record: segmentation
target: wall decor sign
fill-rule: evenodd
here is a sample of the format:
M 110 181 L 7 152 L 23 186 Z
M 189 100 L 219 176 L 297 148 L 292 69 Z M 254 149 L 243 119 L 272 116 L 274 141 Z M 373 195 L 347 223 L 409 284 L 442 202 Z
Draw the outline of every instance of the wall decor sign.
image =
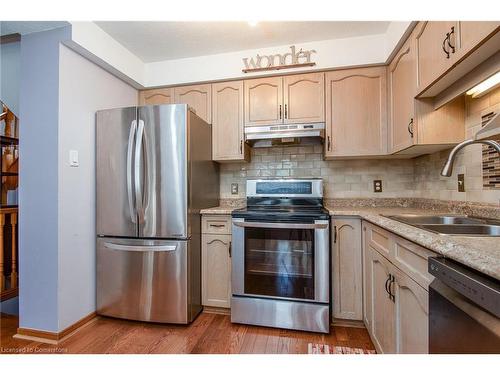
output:
M 282 54 L 264 55 L 257 54 L 255 57 L 247 58 L 243 58 L 243 62 L 245 67 L 242 71 L 245 73 L 261 71 L 286 69 L 313 66 L 317 64 L 311 61 L 311 55 L 317 51 L 315 50 L 302 50 L 296 51 L 296 46 L 294 45 L 290 47 L 290 52 Z

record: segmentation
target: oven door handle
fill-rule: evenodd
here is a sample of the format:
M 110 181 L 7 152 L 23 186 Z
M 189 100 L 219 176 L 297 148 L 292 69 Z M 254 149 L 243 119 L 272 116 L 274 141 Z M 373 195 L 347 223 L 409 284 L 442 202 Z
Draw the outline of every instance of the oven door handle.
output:
M 245 222 L 233 221 L 233 225 L 240 227 L 257 228 L 261 228 L 284 229 L 328 229 L 328 223 L 309 224 L 287 223 L 260 222 Z

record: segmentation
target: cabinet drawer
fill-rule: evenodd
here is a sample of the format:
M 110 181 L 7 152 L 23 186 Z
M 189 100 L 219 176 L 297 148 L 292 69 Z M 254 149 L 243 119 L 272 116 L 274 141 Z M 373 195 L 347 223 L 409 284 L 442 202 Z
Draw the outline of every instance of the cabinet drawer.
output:
M 437 254 L 427 249 L 395 235 L 394 256 L 393 263 L 419 284 L 427 290 L 430 283 L 434 278 L 427 270 L 428 268 L 428 258 Z
M 202 220 L 202 233 L 211 234 L 231 234 L 231 217 L 227 215 L 203 215 Z
M 394 235 L 389 232 L 374 225 L 366 224 L 365 227 L 366 228 L 365 233 L 367 243 L 373 247 L 382 254 L 386 257 L 390 259 L 390 255 L 394 252 L 392 251 L 393 243 L 390 238 Z

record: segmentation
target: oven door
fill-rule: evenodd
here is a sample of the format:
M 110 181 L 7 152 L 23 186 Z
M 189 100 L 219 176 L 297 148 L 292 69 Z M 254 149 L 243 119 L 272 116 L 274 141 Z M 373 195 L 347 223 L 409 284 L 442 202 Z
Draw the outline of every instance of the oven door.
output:
M 262 222 L 252 222 L 239 218 L 234 218 L 232 224 L 233 247 L 232 256 L 232 296 L 243 296 L 325 303 L 329 303 L 329 220 L 319 220 L 312 223 Z

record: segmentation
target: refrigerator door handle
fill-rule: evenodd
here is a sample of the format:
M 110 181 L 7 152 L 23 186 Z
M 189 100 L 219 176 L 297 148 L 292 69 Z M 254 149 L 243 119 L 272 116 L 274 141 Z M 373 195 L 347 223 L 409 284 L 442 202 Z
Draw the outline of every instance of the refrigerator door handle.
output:
M 133 187 L 132 174 L 133 174 L 132 169 L 133 150 L 134 144 L 134 139 L 137 129 L 137 123 L 135 119 L 131 123 L 128 141 L 127 154 L 126 179 L 127 177 L 127 192 L 129 211 L 132 223 L 136 223 L 137 219 L 137 213 L 134 207 Z
M 136 209 L 139 219 L 139 223 L 144 223 L 144 214 L 143 196 L 141 178 L 141 163 L 142 149 L 144 133 L 144 121 L 139 119 L 138 124 L 137 135 L 135 139 L 134 171 L 134 183 L 135 197 Z
M 157 245 L 145 246 L 125 245 L 107 242 L 102 245 L 107 248 L 112 250 L 125 251 L 151 251 L 149 252 L 156 251 L 174 251 L 177 249 L 177 245 Z

